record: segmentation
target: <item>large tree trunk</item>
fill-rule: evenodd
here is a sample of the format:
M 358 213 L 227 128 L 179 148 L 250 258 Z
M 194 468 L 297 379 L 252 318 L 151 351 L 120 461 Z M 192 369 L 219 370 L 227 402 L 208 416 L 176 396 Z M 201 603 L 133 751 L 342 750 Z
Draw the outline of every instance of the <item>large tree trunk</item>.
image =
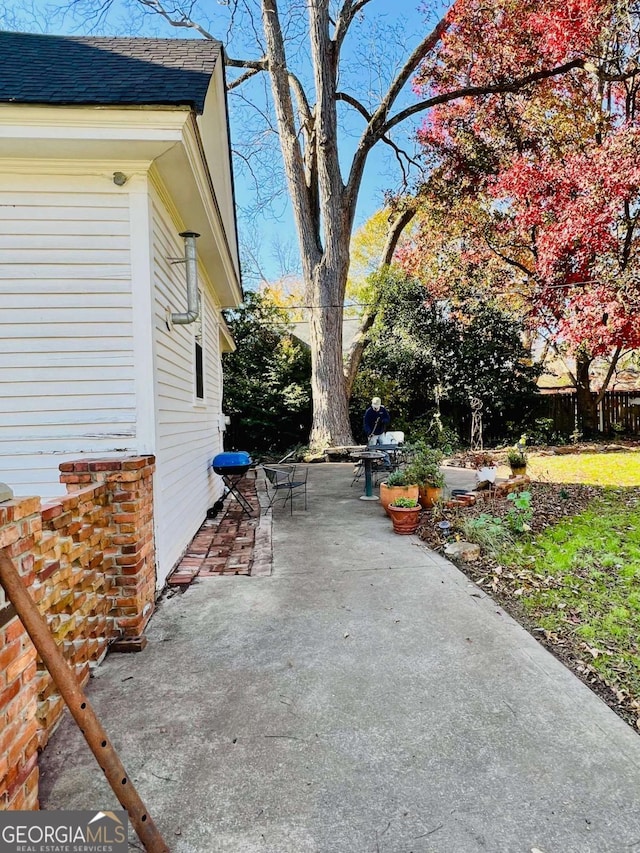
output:
M 313 400 L 313 425 L 310 437 L 310 447 L 317 452 L 331 446 L 349 445 L 353 443 L 350 426 L 342 358 L 342 309 L 337 306 L 329 308 L 313 308 L 311 314 L 312 394 Z M 320 291 L 330 292 L 330 287 L 323 288 L 320 281 Z
M 578 424 L 583 436 L 588 438 L 598 432 L 597 404 L 595 396 L 591 391 L 589 371 L 593 358 L 580 353 L 576 357 L 576 392 Z

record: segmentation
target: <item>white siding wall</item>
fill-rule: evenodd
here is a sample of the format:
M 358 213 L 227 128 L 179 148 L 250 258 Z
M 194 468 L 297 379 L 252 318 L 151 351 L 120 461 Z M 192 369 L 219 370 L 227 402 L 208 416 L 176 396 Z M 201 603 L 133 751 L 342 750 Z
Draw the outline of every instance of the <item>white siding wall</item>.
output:
M 16 495 L 35 494 L 49 496 L 65 492 L 58 482 L 58 463 L 85 453 L 95 456 L 136 451 L 134 366 L 131 313 L 131 288 L 128 193 L 117 189 L 108 179 L 58 175 L 25 175 L 3 174 L 0 168 L 0 479 L 13 487 Z
M 155 300 L 154 339 L 156 391 L 157 472 L 155 478 L 155 505 L 158 584 L 162 585 L 205 518 L 207 510 L 222 493 L 222 481 L 211 469 L 211 460 L 222 448 L 222 434 L 220 430 L 221 402 L 221 371 L 217 308 L 211 287 L 200 269 L 199 282 L 202 293 L 205 400 L 200 402 L 195 395 L 194 344 L 195 324 L 167 328 L 167 311 L 182 312 L 186 310 L 185 264 L 171 264 L 169 259 L 184 257 L 184 244 L 178 233 L 180 229 L 172 220 L 160 198 L 154 192 L 152 196 L 154 296 Z

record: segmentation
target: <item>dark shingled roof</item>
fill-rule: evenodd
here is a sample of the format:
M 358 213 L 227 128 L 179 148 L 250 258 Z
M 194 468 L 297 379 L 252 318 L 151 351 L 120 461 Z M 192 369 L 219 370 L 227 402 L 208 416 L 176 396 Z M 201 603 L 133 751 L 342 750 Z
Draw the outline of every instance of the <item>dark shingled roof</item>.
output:
M 0 102 L 57 105 L 188 105 L 201 114 L 211 76 L 222 51 L 221 42 L 202 39 L 168 39 L 92 37 L 69 37 L 9 32 L 0 32 Z

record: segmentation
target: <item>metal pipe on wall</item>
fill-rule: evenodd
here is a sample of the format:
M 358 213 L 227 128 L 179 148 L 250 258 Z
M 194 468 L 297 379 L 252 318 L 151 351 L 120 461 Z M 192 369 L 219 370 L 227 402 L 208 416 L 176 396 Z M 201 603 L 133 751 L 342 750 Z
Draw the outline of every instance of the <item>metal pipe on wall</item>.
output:
M 190 324 L 196 321 L 200 313 L 198 286 L 197 271 L 197 262 L 196 239 L 201 235 L 196 232 L 186 231 L 179 234 L 185 240 L 185 255 L 187 290 L 187 311 L 180 313 L 171 313 L 171 321 L 173 324 L 182 325 Z

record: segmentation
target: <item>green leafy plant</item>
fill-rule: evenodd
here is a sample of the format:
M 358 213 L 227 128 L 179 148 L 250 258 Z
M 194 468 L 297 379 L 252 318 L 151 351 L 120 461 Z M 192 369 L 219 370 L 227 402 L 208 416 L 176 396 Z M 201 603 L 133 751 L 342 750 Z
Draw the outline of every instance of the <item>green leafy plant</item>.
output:
M 410 448 L 412 454 L 411 461 L 406 470 L 408 476 L 413 477 L 412 482 L 416 483 L 420 486 L 426 486 L 434 488 L 443 488 L 445 481 L 444 475 L 441 473 L 440 468 L 443 458 L 443 454 L 439 449 L 431 448 L 422 443 L 417 443 Z
M 413 499 L 403 497 L 399 497 L 394 500 L 390 505 L 391 507 L 400 508 L 418 508 L 418 502 Z
M 506 524 L 499 518 L 490 515 L 485 512 L 475 518 L 464 518 L 461 524 L 461 530 L 464 537 L 467 541 L 477 544 L 491 556 L 496 556 L 500 550 L 512 542 L 512 535 Z
M 522 468 L 526 467 L 527 461 L 527 457 L 523 450 L 517 447 L 510 447 L 507 452 L 507 459 L 511 468 Z
M 533 517 L 532 494 L 528 491 L 510 493 L 507 498 L 512 505 L 505 517 L 506 525 L 514 532 L 520 534 L 530 531 L 530 523 Z
M 389 474 L 386 481 L 387 486 L 405 486 L 416 485 L 416 481 L 413 477 L 413 474 L 409 468 L 397 471 L 396 471 Z

